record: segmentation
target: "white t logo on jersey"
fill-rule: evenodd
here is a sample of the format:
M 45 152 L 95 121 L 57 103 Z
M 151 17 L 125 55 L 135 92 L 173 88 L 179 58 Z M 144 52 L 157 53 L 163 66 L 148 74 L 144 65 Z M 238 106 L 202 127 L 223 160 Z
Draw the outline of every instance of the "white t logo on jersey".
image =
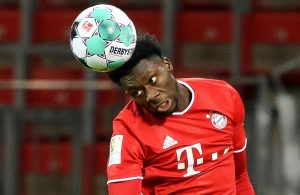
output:
M 199 152 L 200 155 L 202 155 L 202 150 L 201 145 L 202 144 L 198 143 L 196 144 L 182 148 L 176 150 L 177 158 L 178 161 L 180 161 L 181 157 L 183 152 L 186 152 L 187 160 L 187 166 L 186 168 L 186 163 L 178 163 L 178 169 L 181 170 L 186 169 L 187 171 L 187 173 L 183 176 L 186 177 L 200 173 L 200 171 L 196 171 L 194 170 L 194 166 L 195 160 L 193 154 L 193 149 L 194 149 Z M 196 159 L 196 165 L 204 164 L 203 163 L 203 157 Z

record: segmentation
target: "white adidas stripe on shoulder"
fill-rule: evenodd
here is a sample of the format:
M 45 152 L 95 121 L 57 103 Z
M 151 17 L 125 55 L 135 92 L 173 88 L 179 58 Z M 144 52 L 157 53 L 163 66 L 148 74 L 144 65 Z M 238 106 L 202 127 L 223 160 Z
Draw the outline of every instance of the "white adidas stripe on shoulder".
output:
M 247 145 L 247 138 L 245 139 L 245 143 L 243 147 L 244 148 L 238 149 L 240 150 L 235 150 L 234 153 L 239 153 L 245 150 Z
M 133 180 L 140 179 L 142 180 L 144 178 L 141 176 L 137 176 L 135 177 L 123 178 L 119 179 L 109 180 L 108 179 L 107 184 L 111 183 L 120 182 Z

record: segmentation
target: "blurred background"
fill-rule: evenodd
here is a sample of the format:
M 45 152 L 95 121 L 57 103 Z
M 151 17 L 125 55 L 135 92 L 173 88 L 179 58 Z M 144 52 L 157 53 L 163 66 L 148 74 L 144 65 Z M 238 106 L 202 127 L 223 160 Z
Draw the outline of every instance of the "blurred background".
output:
M 117 6 L 124 10 L 133 21 L 139 33 L 146 32 L 153 34 L 163 43 L 165 54 L 172 60 L 175 67 L 175 74 L 179 77 L 201 77 L 225 79 L 237 88 L 244 100 L 246 111 L 246 126 L 248 138 L 248 166 L 251 179 L 258 195 L 292 195 L 300 194 L 300 118 L 299 113 L 300 107 L 300 0 L 245 0 L 241 1 L 217 0 L 97 0 L 0 0 L 0 195 L 98 195 L 107 194 L 106 181 L 106 164 L 109 140 L 112 131 L 111 122 L 121 108 L 128 100 L 119 89 L 109 81 L 105 74 L 91 72 L 81 66 L 72 55 L 69 46 L 69 30 L 74 19 L 83 9 L 96 4 L 105 3 Z

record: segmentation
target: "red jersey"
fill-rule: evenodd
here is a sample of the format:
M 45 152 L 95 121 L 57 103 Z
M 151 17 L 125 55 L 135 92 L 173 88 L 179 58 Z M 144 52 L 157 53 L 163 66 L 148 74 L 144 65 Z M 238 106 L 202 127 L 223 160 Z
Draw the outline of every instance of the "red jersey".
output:
M 182 79 L 177 81 L 187 87 L 191 93 L 191 99 L 190 103 L 186 109 L 180 112 L 176 112 L 169 116 L 165 117 L 158 117 L 137 105 L 133 100 L 120 112 L 113 122 L 113 134 L 111 139 L 110 152 L 107 169 L 108 177 L 108 183 L 132 180 L 135 179 L 142 179 L 142 192 L 144 195 L 151 194 L 182 194 L 186 195 L 203 194 L 236 194 L 235 169 L 233 153 L 243 151 L 246 146 L 246 137 L 243 123 L 245 114 L 242 101 L 237 91 L 224 81 L 194 78 L 192 79 Z

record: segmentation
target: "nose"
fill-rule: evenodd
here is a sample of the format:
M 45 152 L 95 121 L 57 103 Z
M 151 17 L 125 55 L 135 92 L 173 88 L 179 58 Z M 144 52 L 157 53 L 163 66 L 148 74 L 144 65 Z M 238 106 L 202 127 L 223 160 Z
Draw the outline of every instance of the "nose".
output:
M 146 86 L 147 97 L 146 98 L 147 102 L 151 101 L 158 97 L 159 96 L 159 92 L 155 87 L 151 86 Z

